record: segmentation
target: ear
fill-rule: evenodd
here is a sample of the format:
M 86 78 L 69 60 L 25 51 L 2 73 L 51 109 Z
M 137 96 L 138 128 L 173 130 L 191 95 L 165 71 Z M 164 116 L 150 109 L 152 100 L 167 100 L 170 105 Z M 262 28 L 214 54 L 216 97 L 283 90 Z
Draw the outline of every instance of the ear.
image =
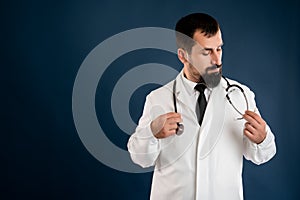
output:
M 188 57 L 187 53 L 184 49 L 180 48 L 177 50 L 178 59 L 184 64 L 188 62 Z

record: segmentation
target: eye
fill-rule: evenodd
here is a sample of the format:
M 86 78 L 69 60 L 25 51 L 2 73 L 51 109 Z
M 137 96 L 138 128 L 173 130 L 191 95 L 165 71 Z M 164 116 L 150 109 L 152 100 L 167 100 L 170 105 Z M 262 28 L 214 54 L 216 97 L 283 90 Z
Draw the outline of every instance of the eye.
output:
M 207 56 L 211 54 L 211 51 L 210 50 L 206 50 L 201 53 L 203 56 Z

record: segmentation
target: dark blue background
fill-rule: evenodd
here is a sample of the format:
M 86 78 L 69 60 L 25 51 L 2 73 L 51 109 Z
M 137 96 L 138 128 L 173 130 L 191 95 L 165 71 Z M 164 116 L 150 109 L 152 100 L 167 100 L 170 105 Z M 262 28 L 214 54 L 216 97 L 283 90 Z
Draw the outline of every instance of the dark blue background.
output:
M 276 137 L 278 152 L 271 162 L 258 167 L 246 161 L 244 168 L 244 186 L 246 199 L 264 200 L 299 199 L 299 169 L 298 164 L 300 160 L 298 147 L 299 133 L 299 51 L 299 1 L 292 0 L 278 1 L 264 0 L 241 1 L 237 0 L 193 1 L 173 1 L 169 0 L 133 1 L 112 0 L 102 1 L 13 1 L 1 2 L 1 89 L 1 188 L 0 199 L 122 199 L 139 200 L 148 199 L 152 174 L 131 174 L 117 171 L 106 167 L 89 154 L 81 142 L 74 126 L 72 114 L 72 88 L 78 70 L 82 62 L 91 50 L 104 40 L 113 35 L 131 28 L 150 26 L 173 28 L 179 18 L 191 12 L 206 12 L 217 18 L 221 25 L 225 44 L 223 58 L 225 75 L 238 80 L 250 86 L 256 94 L 257 103 L 263 116 L 272 128 Z M 145 94 L 158 85 L 148 85 L 139 89 L 132 98 L 132 102 L 141 108 L 131 112 L 134 119 L 140 114 Z M 101 96 L 109 96 L 115 82 L 107 78 L 105 84 L 107 88 L 98 88 L 96 101 L 101 102 Z M 120 132 L 120 140 L 116 137 L 110 137 L 118 146 L 125 148 L 128 137 Z M 142 65 L 147 52 L 142 55 L 136 55 L 136 61 Z M 108 120 L 105 124 L 110 124 L 112 130 L 117 130 L 113 122 Z M 166 56 L 169 63 L 176 63 L 180 69 L 179 63 Z M 97 110 L 105 109 L 97 102 Z M 122 61 L 129 63 L 131 59 L 125 57 Z M 103 115 L 112 115 L 108 109 Z M 107 74 L 107 77 L 114 77 L 114 74 Z

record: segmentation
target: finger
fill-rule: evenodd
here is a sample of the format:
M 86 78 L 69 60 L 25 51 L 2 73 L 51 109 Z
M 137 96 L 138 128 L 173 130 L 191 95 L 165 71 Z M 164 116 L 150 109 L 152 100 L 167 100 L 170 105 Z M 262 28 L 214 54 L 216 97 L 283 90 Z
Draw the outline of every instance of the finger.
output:
M 178 113 L 174 112 L 170 112 L 165 114 L 166 119 L 173 118 L 181 118 L 181 115 Z
M 250 115 L 246 113 L 243 115 L 243 118 L 253 126 L 256 127 L 260 126 L 260 123 L 255 119 L 257 118 L 255 118 Z
M 166 133 L 165 137 L 169 137 L 168 136 L 176 134 L 176 132 L 177 128 L 171 128 L 173 129 L 169 129 Z
M 170 118 L 168 119 L 167 120 L 167 124 L 176 124 L 182 122 L 182 119 L 180 118 Z
M 261 117 L 256 113 L 252 111 L 248 110 L 244 113 L 247 115 L 251 117 L 257 121 L 257 122 L 261 124 L 262 122 L 263 124 L 263 121 Z
M 170 136 L 176 134 L 177 129 L 173 129 L 169 131 L 168 136 Z
M 170 130 L 176 130 L 178 127 L 177 123 L 170 125 L 167 127 L 169 131 Z
M 244 114 L 243 117 L 247 122 L 246 121 L 245 126 L 247 123 L 252 125 L 254 127 L 258 127 L 259 125 L 259 124 L 255 119 L 250 116 L 246 114 Z
M 169 112 L 171 113 L 167 113 L 162 115 L 157 118 L 159 123 L 158 124 L 160 127 L 161 130 L 165 125 L 172 123 L 182 122 L 181 121 L 181 115 L 177 113 L 173 112 Z
M 245 129 L 249 131 L 251 134 L 255 134 L 256 130 L 257 131 L 255 127 L 253 127 L 250 123 L 246 122 L 248 123 L 245 123 Z
M 244 129 L 244 135 L 252 141 L 256 140 L 255 139 L 255 136 L 250 132 L 246 129 Z
M 163 138 L 166 137 L 170 136 L 171 135 L 176 133 L 176 131 L 177 127 L 173 125 L 174 126 L 167 125 L 169 126 L 166 126 L 160 131 L 161 135 Z

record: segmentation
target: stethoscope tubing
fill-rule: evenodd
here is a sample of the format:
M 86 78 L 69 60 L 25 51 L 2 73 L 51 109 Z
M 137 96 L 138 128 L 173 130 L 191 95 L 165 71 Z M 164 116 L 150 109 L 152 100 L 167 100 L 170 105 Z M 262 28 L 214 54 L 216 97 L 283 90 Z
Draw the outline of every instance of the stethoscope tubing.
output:
M 249 109 L 248 106 L 248 101 L 244 91 L 242 87 L 236 84 L 230 84 L 226 77 L 222 75 L 222 78 L 226 81 L 227 85 L 227 88 L 225 90 L 227 94 L 226 93 L 226 98 L 235 110 L 242 116 L 243 115 L 234 105 L 231 100 L 229 96 L 230 88 L 236 87 L 237 88 L 241 91 L 243 95 L 246 102 L 247 111 Z M 177 109 L 176 92 L 176 80 L 175 78 L 173 85 L 173 96 L 174 110 L 177 114 Z M 176 130 L 176 135 L 181 135 L 184 131 L 184 125 L 181 123 L 177 123 L 178 126 Z M 241 119 L 243 118 L 239 118 L 237 119 Z

